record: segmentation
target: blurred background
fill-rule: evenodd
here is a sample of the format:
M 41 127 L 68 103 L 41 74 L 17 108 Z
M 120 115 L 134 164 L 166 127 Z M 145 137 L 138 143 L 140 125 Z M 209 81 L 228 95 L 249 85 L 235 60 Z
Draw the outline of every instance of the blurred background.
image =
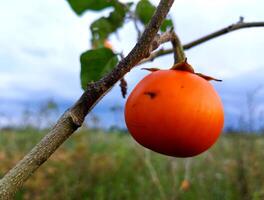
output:
M 17 199 L 43 199 L 50 198 L 54 192 L 59 190 L 57 199 L 204 199 L 264 199 L 264 174 L 260 168 L 264 168 L 263 155 L 264 141 L 262 134 L 264 130 L 264 64 L 262 59 L 264 50 L 264 27 L 239 30 L 204 43 L 185 52 L 189 61 L 197 71 L 224 80 L 219 83 L 213 83 L 223 102 L 225 111 L 225 126 L 223 130 L 226 134 L 213 149 L 191 161 L 170 158 L 152 153 L 139 146 L 128 137 L 123 115 L 123 111 L 126 99 L 123 100 L 118 83 L 88 115 L 83 129 L 62 147 L 39 171 L 18 194 Z M 0 134 L 0 175 L 2 175 L 38 141 L 55 122 L 61 114 L 75 102 L 82 93 L 80 81 L 80 54 L 91 48 L 89 27 L 92 22 L 103 15 L 107 16 L 112 8 L 108 8 L 101 12 L 89 11 L 78 17 L 72 10 L 67 1 L 39 0 L 11 0 L 1 2 L 0 13 Z M 264 2 L 260 0 L 223 0 L 219 1 L 201 0 L 176 0 L 169 14 L 173 20 L 176 31 L 184 44 L 239 21 L 239 17 L 243 16 L 245 22 L 264 21 Z M 132 22 L 127 22 L 117 33 L 110 36 L 109 41 L 115 52 L 121 52 L 125 55 L 132 49 L 137 39 L 137 33 Z M 173 65 L 173 55 L 167 55 L 135 68 L 125 76 L 128 83 L 128 94 L 147 73 L 139 69 L 143 67 L 155 67 L 166 69 Z M 46 194 L 42 194 L 48 185 L 52 185 Z M 170 48 L 170 44 L 165 44 L 163 48 Z M 159 1 L 153 0 L 152 4 L 157 5 Z M 61 178 L 54 178 L 55 174 Z

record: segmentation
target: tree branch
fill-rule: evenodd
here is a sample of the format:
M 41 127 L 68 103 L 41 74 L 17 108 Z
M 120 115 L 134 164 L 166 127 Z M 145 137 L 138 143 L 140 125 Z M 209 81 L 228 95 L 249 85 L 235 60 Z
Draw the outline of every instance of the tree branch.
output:
M 87 89 L 80 98 L 74 105 L 74 106 L 64 113 L 57 123 L 47 135 L 13 168 L 0 180 L 0 200 L 11 199 L 17 190 L 22 187 L 23 183 L 51 156 L 54 152 L 76 129 L 82 125 L 85 117 L 92 108 L 113 86 L 119 80 L 139 62 L 150 55 L 150 51 L 153 47 L 152 43 L 161 25 L 173 3 L 175 0 L 161 0 L 150 22 L 143 33 L 141 37 L 135 46 L 127 56 L 119 62 L 119 64 L 108 74 L 100 80 L 94 83 L 89 84 Z
M 237 22 L 239 23 L 233 24 L 231 25 L 219 30 L 207 35 L 200 38 L 184 45 L 183 44 L 183 49 L 186 50 L 201 44 L 210 40 L 218 37 L 232 32 L 240 29 L 249 28 L 264 27 L 264 22 L 248 22 L 246 23 L 242 21 Z M 174 51 L 173 49 L 169 49 L 165 50 L 163 49 L 161 49 L 157 51 L 152 53 L 149 57 L 141 61 L 139 64 L 142 64 L 151 61 L 153 61 L 155 58 L 173 53 Z

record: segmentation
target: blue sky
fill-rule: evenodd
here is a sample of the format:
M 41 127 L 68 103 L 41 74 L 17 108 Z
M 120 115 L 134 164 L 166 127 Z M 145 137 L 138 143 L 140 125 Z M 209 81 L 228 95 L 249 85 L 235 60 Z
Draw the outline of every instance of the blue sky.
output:
M 87 12 L 81 18 L 75 15 L 65 0 L 35 0 L 11 0 L 1 2 L 0 13 L 0 22 L 1 26 L 0 41 L 0 113 L 7 113 L 11 114 L 21 112 L 25 105 L 34 105 L 38 102 L 51 98 L 60 103 L 64 109 L 70 105 L 83 93 L 80 87 L 79 74 L 80 70 L 79 55 L 84 51 L 90 48 L 89 39 L 90 39 L 89 24 L 101 15 L 94 12 Z M 189 62 L 195 67 L 196 71 L 204 73 L 224 80 L 224 82 L 214 84 L 222 99 L 225 107 L 226 125 L 237 123 L 241 115 L 245 115 L 247 111 L 246 94 L 263 84 L 264 74 L 263 54 L 264 50 L 264 28 L 242 30 L 229 34 L 198 46 L 186 52 Z M 175 28 L 184 44 L 204 35 L 238 21 L 240 15 L 247 21 L 264 21 L 263 0 L 223 0 L 219 1 L 203 0 L 176 0 L 170 13 L 175 23 Z M 136 34 L 130 22 L 116 35 L 112 35 L 110 41 L 117 52 L 128 53 L 135 43 L 136 39 Z M 114 120 L 109 120 L 109 108 L 117 104 L 123 106 L 125 102 L 119 93 L 119 88 L 115 87 L 93 111 L 101 116 L 104 124 L 110 125 Z M 126 77 L 129 82 L 129 92 L 139 80 L 148 73 L 135 68 Z M 143 67 L 151 67 L 170 68 L 174 58 L 170 55 L 158 59 L 152 63 L 148 63 Z M 261 90 L 256 97 L 258 109 L 256 116 L 260 116 L 264 106 L 264 94 Z M 159 1 L 151 1 L 157 5 Z M 107 14 L 110 10 L 106 10 L 103 14 Z M 119 122 L 123 122 L 121 114 Z M 164 47 L 171 47 L 167 43 Z

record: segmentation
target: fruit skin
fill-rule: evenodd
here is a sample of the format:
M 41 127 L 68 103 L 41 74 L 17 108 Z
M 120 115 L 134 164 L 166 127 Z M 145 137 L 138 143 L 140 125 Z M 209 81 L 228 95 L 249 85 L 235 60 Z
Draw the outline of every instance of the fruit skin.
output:
M 151 73 L 138 83 L 128 98 L 125 108 L 125 120 L 129 131 L 136 141 L 145 147 L 162 154 L 177 157 L 188 157 L 197 155 L 205 151 L 215 143 L 220 134 L 223 127 L 224 119 L 224 112 L 220 97 L 209 82 L 201 77 L 189 72 L 177 70 L 160 70 Z

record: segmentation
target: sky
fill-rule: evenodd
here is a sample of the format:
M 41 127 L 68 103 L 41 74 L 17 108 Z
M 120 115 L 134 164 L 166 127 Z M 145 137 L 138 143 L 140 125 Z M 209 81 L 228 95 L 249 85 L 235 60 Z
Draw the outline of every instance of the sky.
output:
M 87 12 L 80 17 L 73 12 L 65 0 L 27 0 L 23 1 L 17 0 L 1 1 L 0 14 L 0 114 L 15 116 L 23 111 L 26 106 L 37 107 L 38 103 L 51 99 L 59 103 L 63 110 L 72 105 L 82 93 L 79 76 L 80 70 L 79 55 L 90 48 L 90 39 L 89 24 L 102 15 L 107 15 L 109 9 L 101 13 Z M 240 30 L 213 40 L 186 51 L 189 63 L 191 63 L 197 71 L 223 80 L 223 83 L 213 83 L 223 101 L 225 110 L 225 126 L 237 126 L 242 116 L 246 119 L 248 114 L 247 96 L 253 96 L 255 88 L 260 88 L 253 98 L 257 109 L 254 113 L 257 125 L 262 125 L 264 109 L 264 93 L 262 89 L 264 77 L 264 64 L 262 59 L 264 50 L 264 28 L 257 28 Z M 263 0 L 223 0 L 219 1 L 203 0 L 176 0 L 169 14 L 173 19 L 176 31 L 184 44 L 219 29 L 227 26 L 238 21 L 241 15 L 246 22 L 257 21 L 264 21 L 264 14 L 263 10 L 264 4 Z M 115 115 L 109 111 L 112 106 L 123 107 L 125 103 L 120 94 L 120 90 L 117 85 L 94 109 L 93 113 L 101 117 L 102 126 L 112 126 L 117 120 L 120 125 L 124 125 L 122 110 Z M 128 23 L 116 34 L 109 38 L 116 52 L 122 52 L 126 55 L 136 43 L 136 34 L 132 23 Z M 168 55 L 134 69 L 126 76 L 129 86 L 129 92 L 147 73 L 140 70 L 140 67 L 159 67 L 163 69 L 171 67 L 173 60 L 173 55 Z M 163 48 L 169 48 L 171 44 L 166 44 Z M 152 1 L 156 6 L 159 1 Z

